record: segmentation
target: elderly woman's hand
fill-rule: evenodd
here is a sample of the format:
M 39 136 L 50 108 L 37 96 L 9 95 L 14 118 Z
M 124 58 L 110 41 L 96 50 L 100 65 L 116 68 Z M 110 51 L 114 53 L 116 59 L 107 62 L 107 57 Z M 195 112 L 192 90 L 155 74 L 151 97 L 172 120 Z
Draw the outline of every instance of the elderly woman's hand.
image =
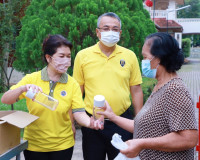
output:
M 106 119 L 107 118 L 111 120 L 116 116 L 112 109 L 108 103 L 109 102 L 105 101 L 105 106 L 103 107 L 104 111 L 105 112 L 97 112 L 97 114 L 104 115 Z
M 142 149 L 142 141 L 144 140 L 140 139 L 134 139 L 126 141 L 126 143 L 128 146 L 129 147 L 125 150 L 120 150 L 120 152 L 126 156 L 126 157 L 131 158 L 138 156 L 139 152 L 140 153 Z

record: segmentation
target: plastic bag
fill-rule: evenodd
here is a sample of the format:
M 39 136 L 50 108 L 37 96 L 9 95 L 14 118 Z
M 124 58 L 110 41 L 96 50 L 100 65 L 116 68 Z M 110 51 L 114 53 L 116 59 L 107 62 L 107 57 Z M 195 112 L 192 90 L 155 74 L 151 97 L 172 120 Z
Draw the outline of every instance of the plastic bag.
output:
M 116 148 L 120 150 L 124 150 L 128 148 L 128 145 L 124 142 L 122 140 L 120 135 L 116 133 L 112 136 L 111 144 Z M 129 158 L 124 155 L 121 153 L 119 153 L 115 158 L 114 160 L 140 160 L 139 156 L 138 156 L 134 158 Z

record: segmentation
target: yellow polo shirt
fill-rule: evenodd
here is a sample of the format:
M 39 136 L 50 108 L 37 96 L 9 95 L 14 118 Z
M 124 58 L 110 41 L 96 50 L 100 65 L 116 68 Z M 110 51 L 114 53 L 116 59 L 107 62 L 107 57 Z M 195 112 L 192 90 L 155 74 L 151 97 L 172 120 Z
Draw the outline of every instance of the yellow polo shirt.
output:
M 50 94 L 60 102 L 56 110 L 52 111 L 37 103 L 33 101 L 25 96 L 26 92 L 22 93 L 19 98 L 20 99 L 25 98 L 27 107 L 30 114 L 38 116 L 40 118 L 35 121 L 26 127 L 24 133 L 24 139 L 28 140 L 28 150 L 35 151 L 43 152 L 56 151 L 63 150 L 74 146 L 74 141 L 71 122 L 70 117 L 68 112 L 71 107 L 73 112 L 78 111 L 84 111 L 84 103 L 82 99 L 82 96 L 79 84 L 71 77 L 67 74 L 63 74 L 58 82 L 54 83 L 48 78 L 47 69 L 46 67 L 41 71 L 35 72 L 31 74 L 27 74 L 18 84 L 14 85 L 11 89 L 14 89 L 27 84 L 34 84 L 41 87 L 44 93 L 48 95 Z
M 138 85 L 142 83 L 142 79 L 137 58 L 135 54 L 130 50 L 120 46 L 116 44 L 116 47 L 112 54 L 108 57 L 103 53 L 101 51 L 99 47 L 98 43 L 95 45 L 80 51 L 76 56 L 75 61 L 74 67 L 73 76 L 77 81 L 80 85 L 84 85 L 85 93 L 85 97 L 84 101 L 86 106 L 86 111 L 92 114 L 93 104 L 93 100 L 94 96 L 99 94 L 104 95 L 106 99 L 114 111 L 117 115 L 121 115 L 123 113 L 128 109 L 131 104 L 130 97 L 130 86 Z

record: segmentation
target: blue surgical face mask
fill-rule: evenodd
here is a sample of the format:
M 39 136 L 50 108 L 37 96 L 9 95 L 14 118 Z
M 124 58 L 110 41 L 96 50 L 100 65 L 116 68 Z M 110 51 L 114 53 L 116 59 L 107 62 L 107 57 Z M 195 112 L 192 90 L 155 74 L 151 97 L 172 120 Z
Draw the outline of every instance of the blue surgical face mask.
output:
M 147 60 L 149 59 L 145 60 L 142 60 L 142 74 L 146 77 L 151 78 L 155 78 L 156 77 L 157 67 L 158 67 L 157 65 L 156 69 L 151 69 L 151 63 L 150 65 L 151 60 Z

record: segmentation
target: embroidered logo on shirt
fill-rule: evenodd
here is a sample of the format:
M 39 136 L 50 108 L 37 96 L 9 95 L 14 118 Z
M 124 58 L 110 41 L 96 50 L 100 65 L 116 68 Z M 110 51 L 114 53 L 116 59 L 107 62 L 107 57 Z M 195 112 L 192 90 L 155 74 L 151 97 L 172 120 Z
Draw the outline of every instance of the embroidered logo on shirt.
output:
M 61 91 L 61 96 L 63 96 L 63 97 L 67 95 L 67 92 L 65 91 Z
M 123 59 L 120 60 L 120 64 L 123 68 L 125 65 L 125 60 Z

